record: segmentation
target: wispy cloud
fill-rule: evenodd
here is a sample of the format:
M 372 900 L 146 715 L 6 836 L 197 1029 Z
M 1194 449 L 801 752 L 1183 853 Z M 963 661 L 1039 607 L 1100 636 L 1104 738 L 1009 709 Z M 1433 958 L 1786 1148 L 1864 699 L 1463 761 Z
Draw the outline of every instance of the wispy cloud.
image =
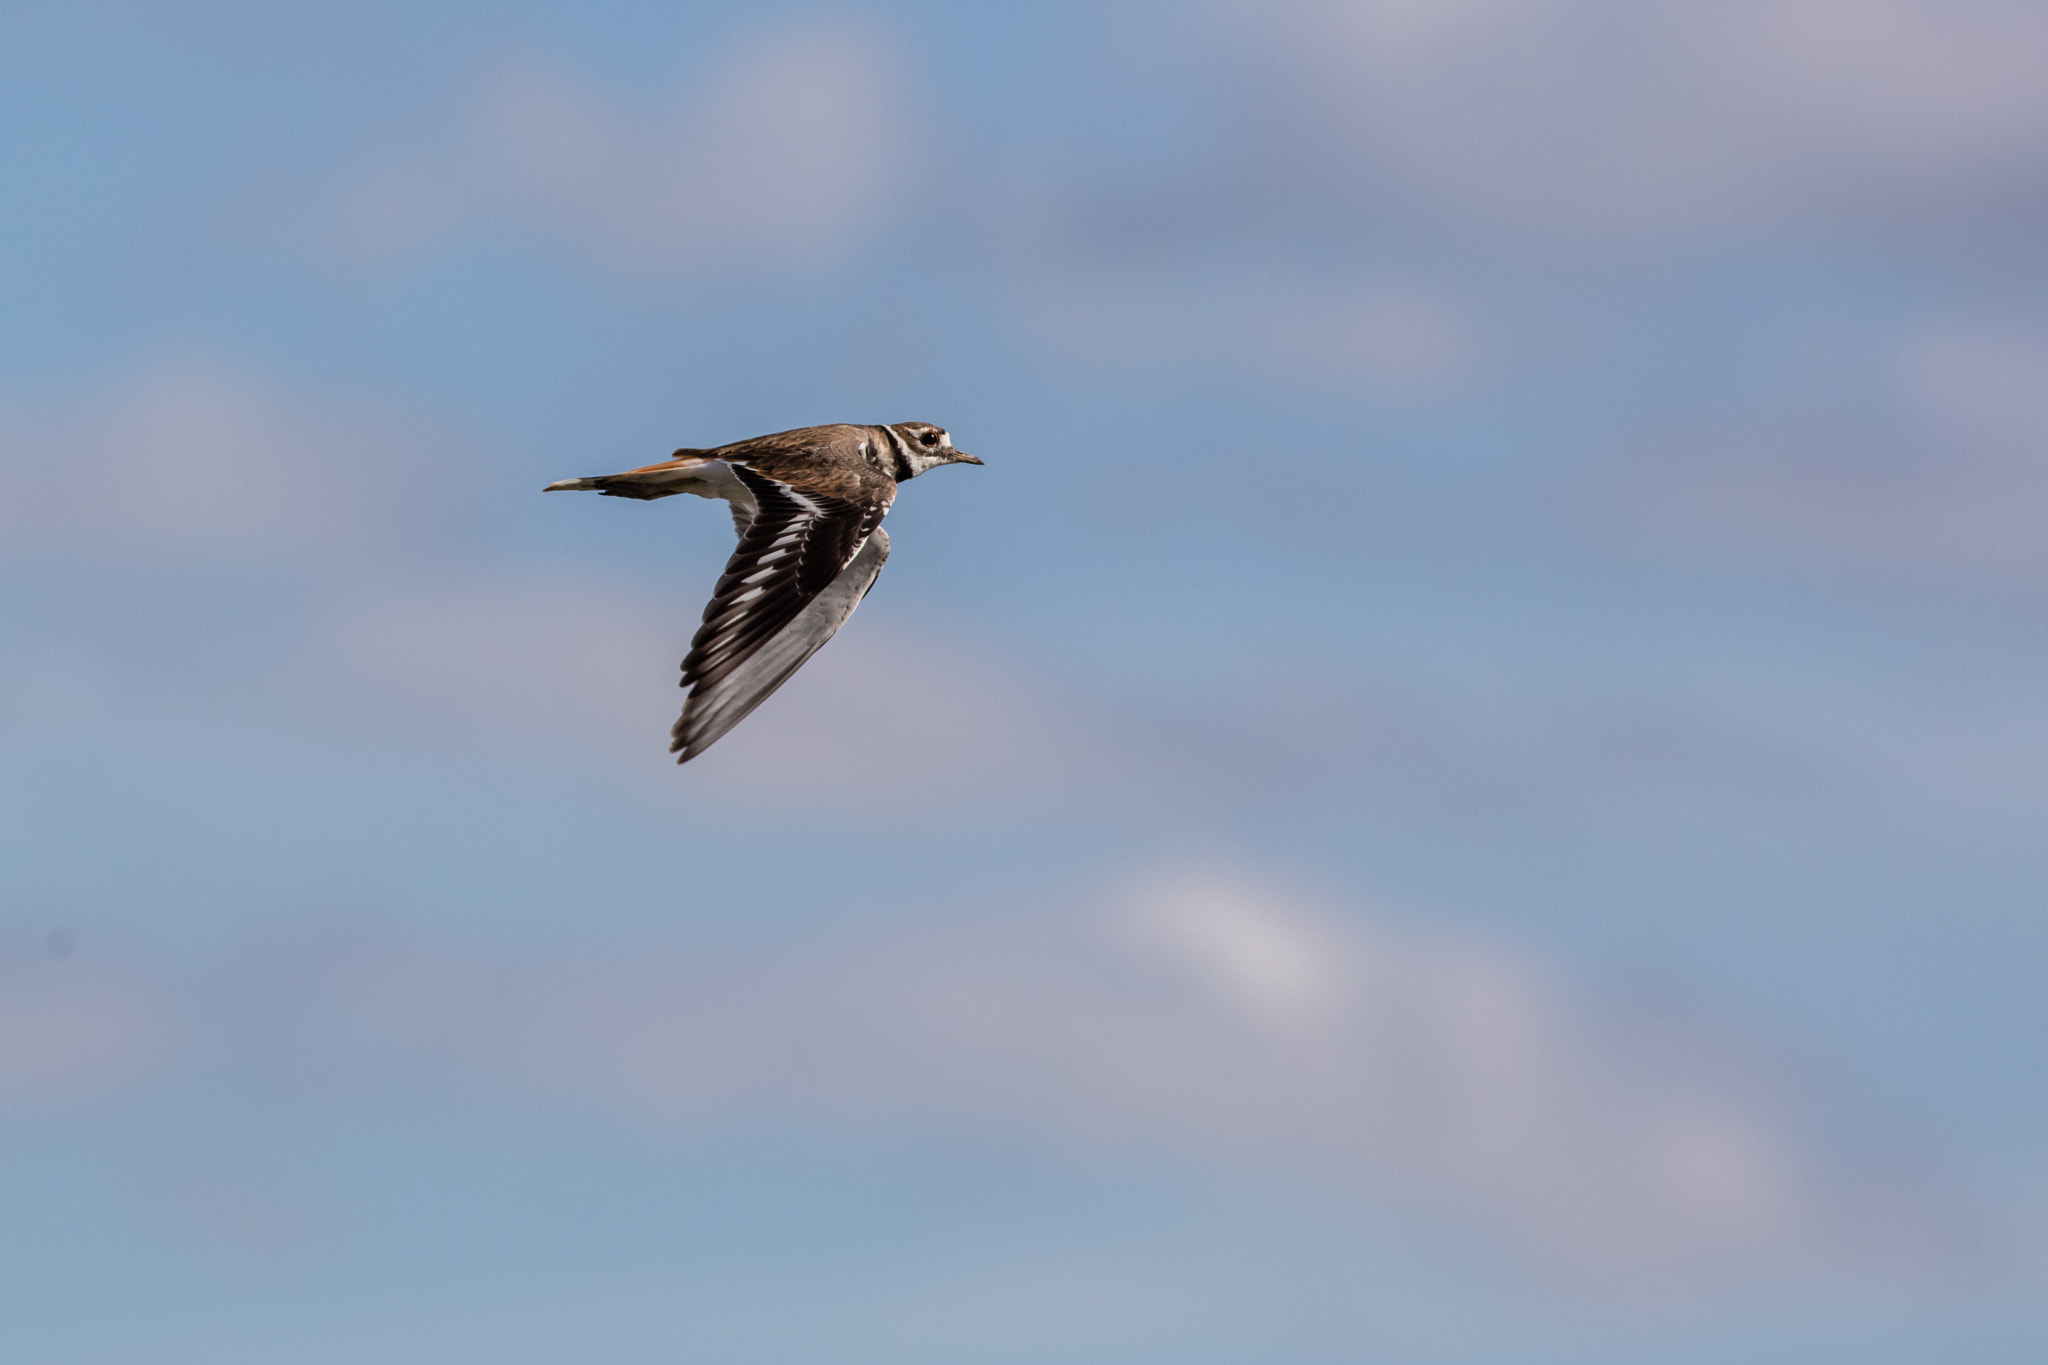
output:
M 1605 0 L 1468 0 L 1446 5 L 1397 0 L 1308 0 L 1247 19 L 1246 33 L 1267 52 L 1272 134 L 1294 148 L 1294 173 L 1410 196 L 1478 226 L 1507 225 L 1576 233 L 1666 234 L 1864 213 L 1921 221 L 1996 213 L 2048 176 L 2048 96 L 2037 76 L 2048 47 L 2048 15 L 2017 0 L 1876 0 L 1748 0 L 1644 6 Z
M 1203 112 L 1177 154 L 1130 167 L 1013 171 L 980 182 L 988 250 L 1014 285 L 1019 313 L 1058 350 L 1100 370 L 1210 371 L 1284 387 L 1400 398 L 1469 394 L 1524 327 L 1547 363 L 1574 319 L 1516 290 L 1565 262 L 1612 282 L 1602 262 L 1618 248 L 1638 265 L 1732 243 L 1812 238 L 1894 244 L 1915 253 L 1981 251 L 1990 233 L 2024 254 L 2048 188 L 2048 96 L 2037 74 L 2048 60 L 2048 15 L 2015 1 L 1772 0 L 1644 5 L 1615 0 L 1311 0 L 1249 7 L 1221 0 L 1174 45 L 1182 93 Z M 1116 99 L 1087 92 L 1108 120 L 1121 116 Z
M 1170 260 L 1144 269 L 1041 264 L 1026 274 L 1019 301 L 1037 334 L 1094 371 L 1207 370 L 1258 378 L 1288 388 L 1358 388 L 1394 397 L 1435 397 L 1455 388 L 1473 369 L 1478 342 L 1473 318 L 1446 291 L 1423 280 L 1388 276 L 1339 284 L 1261 272 L 1250 275 L 1228 262 Z
M 177 1014 L 171 1003 L 133 973 L 52 953 L 20 952 L 11 942 L 0 956 L 0 1104 L 14 1111 L 100 1095 L 132 1083 L 178 1051 Z
M 826 1131 L 998 1132 L 1079 1154 L 1131 1156 L 1299 1183 L 1478 1234 L 1533 1269 L 1706 1282 L 1772 1269 L 1881 1270 L 1890 1255 L 1939 1264 L 1950 1249 L 1930 1188 L 1868 1200 L 1863 1174 L 1819 1139 L 1813 1119 L 1768 1073 L 1697 1027 L 1650 1026 L 1584 997 L 1535 959 L 1505 942 L 1418 932 L 1356 909 L 1342 914 L 1240 877 L 1181 871 L 1143 879 L 1086 911 L 929 924 L 844 945 L 744 957 L 657 956 L 542 966 L 385 949 L 319 968 L 292 997 L 306 1036 L 324 1041 L 353 1075 L 430 1076 L 457 1091 L 584 1108 L 601 1101 L 623 1120 L 685 1131 L 701 1123 L 770 1118 Z
M 1898 380 L 1916 410 L 1913 414 L 1932 437 L 1950 448 L 1944 454 L 1991 464 L 2014 460 L 2048 470 L 2048 329 L 1998 319 L 1950 317 L 1924 325 L 1899 348 Z
M 241 366 L 206 357 L 165 357 L 72 394 L 31 400 L 11 394 L 0 412 L 0 472 L 11 488 L 0 514 L 11 547 L 95 558 L 292 562 L 371 555 L 390 530 L 391 481 L 431 442 L 419 427 L 359 405 L 280 389 Z
M 2039 531 L 2048 520 L 2048 333 L 2009 322 L 1964 317 L 1931 320 L 1905 332 L 1881 357 L 1886 394 L 1876 410 L 1795 412 L 1733 428 L 1636 439 L 1615 466 L 1598 471 L 1605 491 L 1587 498 L 1641 549 L 1715 554 L 1757 565 L 1860 574 L 1874 579 L 1967 582 L 2036 589 L 2048 571 L 2048 548 Z
M 868 239 L 890 215 L 906 155 L 909 116 L 888 73 L 895 67 L 889 47 L 867 29 L 824 21 L 766 32 L 728 54 L 708 72 L 678 79 L 679 94 L 654 106 L 634 107 L 548 58 L 504 62 L 482 80 L 452 127 L 423 130 L 414 146 L 392 149 L 383 163 L 362 175 L 342 194 L 334 244 L 350 257 L 371 261 L 401 258 L 480 233 L 524 232 L 552 236 L 628 273 L 662 275 L 736 266 L 806 264 L 833 257 Z
M 511 570 L 488 576 L 454 569 L 423 579 L 367 575 L 315 625 L 308 667 L 318 676 L 316 691 L 340 711 L 411 734 L 433 734 L 460 744 L 531 747 L 537 744 L 594 745 L 638 739 L 658 748 L 678 656 L 690 607 L 593 574 L 576 577 Z

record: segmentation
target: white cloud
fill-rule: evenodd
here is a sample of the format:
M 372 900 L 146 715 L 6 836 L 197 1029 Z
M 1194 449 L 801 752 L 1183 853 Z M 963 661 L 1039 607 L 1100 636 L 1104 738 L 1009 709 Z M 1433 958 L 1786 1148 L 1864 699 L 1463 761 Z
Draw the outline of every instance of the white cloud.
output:
M 1617 0 L 1468 0 L 1438 5 L 1405 0 L 1306 0 L 1288 7 L 1245 10 L 1246 39 L 1273 60 L 1265 95 L 1312 174 L 1397 190 L 1481 222 L 1582 232 L 1658 232 L 1871 208 L 1934 218 L 2048 179 L 2048 11 L 2020 0 L 1740 0 L 1647 5 Z
M 1129 924 L 1136 946 L 1206 977 L 1256 1023 L 1296 1029 L 1326 1022 L 1340 1008 L 1356 964 L 1348 961 L 1350 944 L 1273 897 L 1204 878 L 1191 876 L 1144 887 L 1136 898 Z
M 552 735 L 563 744 L 625 746 L 637 739 L 659 748 L 674 690 L 677 648 L 691 610 L 681 599 L 667 602 L 598 577 L 566 582 L 558 575 L 471 575 L 445 571 L 423 580 L 370 579 L 336 602 L 319 630 L 312 666 L 336 704 L 356 713 L 396 720 L 404 729 L 456 735 L 479 743 L 528 745 Z
M 1665 450 L 1632 450 L 1627 468 L 1600 473 L 1617 524 L 1638 545 L 1894 577 L 2035 584 L 2048 572 L 2048 545 L 2039 530 L 2048 519 L 2048 338 L 2039 329 L 1983 319 L 1953 318 L 1929 322 L 1898 340 L 1885 377 L 1897 398 L 1880 423 L 1787 422 L 1758 429 L 1678 437 Z
M 960 921 L 804 953 L 712 962 L 697 957 L 508 968 L 409 953 L 363 963 L 317 1005 L 350 1023 L 320 1030 L 405 1070 L 425 1064 L 445 1083 L 587 1108 L 595 1099 L 664 1126 L 749 1114 L 820 1126 L 994 1132 L 1066 1148 L 1259 1173 L 1478 1231 L 1543 1272 L 1708 1276 L 1858 1265 L 1866 1207 L 1842 1196 L 1856 1173 L 1828 1158 L 1791 1102 L 1696 1031 L 1654 1030 L 1588 1006 L 1539 963 L 1501 942 L 1417 933 L 1368 916 L 1321 911 L 1268 887 L 1207 874 L 1147 881 L 1099 914 Z M 1910 1217 L 1884 1233 L 1939 1261 L 1942 1238 Z
M 512 224 L 552 235 L 634 272 L 664 272 L 709 264 L 800 264 L 833 256 L 868 238 L 890 212 L 903 160 L 906 118 L 895 82 L 875 75 L 899 65 L 873 34 L 834 22 L 768 33 L 728 55 L 710 75 L 681 78 L 679 97 L 659 108 L 630 108 L 555 65 L 537 59 L 506 64 L 487 77 L 453 128 L 430 132 L 346 191 L 338 217 L 339 246 L 351 256 L 373 260 L 409 255 L 459 236 Z
M 1955 318 L 1931 324 L 1905 341 L 1897 368 L 1906 393 L 1935 438 L 1978 447 L 1962 453 L 1989 457 L 1988 463 L 2010 458 L 2048 475 L 2048 334 L 2038 328 L 1981 319 Z
M 1441 290 L 1419 280 L 1388 277 L 1333 285 L 1210 262 L 1169 260 L 1142 269 L 1066 272 L 1058 266 L 1028 280 L 1020 302 L 1038 333 L 1095 369 L 1155 366 L 1214 366 L 1294 387 L 1362 386 L 1396 395 L 1434 395 L 1468 375 L 1475 357 L 1475 330 L 1467 312 Z
M 152 991 L 120 973 L 79 962 L 10 962 L 0 974 L 0 1103 L 17 1106 L 101 1093 L 128 1082 L 171 1050 L 172 1011 Z
M 424 443 L 359 409 L 280 392 L 237 367 L 196 359 L 168 359 L 148 366 L 94 394 L 33 405 L 17 400 L 0 409 L 0 472 L 11 488 L 0 512 L 11 544 L 105 557 L 256 558 L 293 562 L 340 552 L 366 553 L 380 528 L 372 506 L 393 496 L 377 486 L 399 467 L 399 456 Z

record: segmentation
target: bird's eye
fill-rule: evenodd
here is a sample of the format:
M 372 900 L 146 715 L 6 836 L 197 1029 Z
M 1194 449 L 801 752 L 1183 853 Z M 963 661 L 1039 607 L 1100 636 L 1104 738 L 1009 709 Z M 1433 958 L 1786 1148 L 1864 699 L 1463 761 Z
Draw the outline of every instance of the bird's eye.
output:
M 919 439 L 921 443 L 927 446 L 932 446 L 937 444 L 940 438 L 938 432 L 927 431 L 920 434 Z

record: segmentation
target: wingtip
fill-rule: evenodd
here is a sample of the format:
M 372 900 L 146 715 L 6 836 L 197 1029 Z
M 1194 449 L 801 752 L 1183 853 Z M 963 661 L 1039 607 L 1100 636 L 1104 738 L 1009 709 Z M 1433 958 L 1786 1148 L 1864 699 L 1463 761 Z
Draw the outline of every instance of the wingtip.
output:
M 686 763 L 701 753 L 702 749 L 689 740 L 682 732 L 680 722 L 672 732 L 672 739 L 668 752 L 677 755 L 675 762 L 679 765 Z

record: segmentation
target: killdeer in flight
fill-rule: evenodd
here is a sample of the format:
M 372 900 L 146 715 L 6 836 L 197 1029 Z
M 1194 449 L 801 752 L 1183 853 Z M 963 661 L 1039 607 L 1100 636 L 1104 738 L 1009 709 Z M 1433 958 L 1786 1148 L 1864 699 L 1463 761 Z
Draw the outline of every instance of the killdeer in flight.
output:
M 902 482 L 943 464 L 984 462 L 954 448 L 946 431 L 929 423 L 909 422 L 878 426 L 826 425 L 766 435 L 711 449 L 681 449 L 667 461 L 613 475 L 557 481 L 544 491 L 587 490 L 644 501 L 684 493 L 729 501 L 739 542 L 715 589 L 682 667 L 682 684 L 690 690 L 669 747 L 685 763 L 702 752 L 744 718 L 836 633 L 872 585 L 890 552 L 889 536 L 880 528 Z

